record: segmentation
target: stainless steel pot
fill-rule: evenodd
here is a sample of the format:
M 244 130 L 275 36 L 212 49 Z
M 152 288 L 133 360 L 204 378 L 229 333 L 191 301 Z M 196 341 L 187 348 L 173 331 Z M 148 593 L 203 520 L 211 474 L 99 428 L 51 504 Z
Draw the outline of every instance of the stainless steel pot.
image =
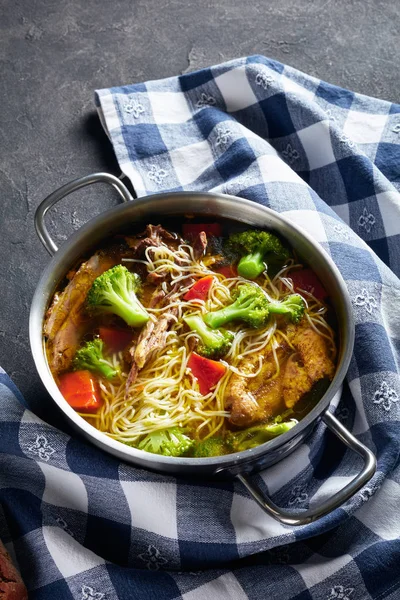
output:
M 372 476 L 376 469 L 376 460 L 371 451 L 357 440 L 327 409 L 335 394 L 339 393 L 351 358 L 354 340 L 354 326 L 350 301 L 345 284 L 336 266 L 320 246 L 301 229 L 272 210 L 252 202 L 223 194 L 195 192 L 163 193 L 134 200 L 127 188 L 118 178 L 105 173 L 99 173 L 78 179 L 64 186 L 46 198 L 38 208 L 35 217 L 36 230 L 43 244 L 53 257 L 41 277 L 32 302 L 30 318 L 30 339 L 32 352 L 38 372 L 49 393 L 73 426 L 95 445 L 119 458 L 143 468 L 176 475 L 235 477 L 240 480 L 253 497 L 266 512 L 285 524 L 298 525 L 309 523 L 334 510 L 359 490 Z M 83 255 L 109 236 L 117 233 L 130 222 L 162 222 L 164 217 L 181 216 L 187 213 L 228 218 L 254 226 L 274 229 L 285 237 L 299 254 L 304 257 L 323 282 L 333 304 L 338 319 L 339 339 L 338 364 L 336 374 L 327 391 L 312 411 L 290 431 L 256 448 L 235 454 L 204 459 L 163 457 L 144 452 L 113 440 L 90 425 L 69 406 L 57 388 L 46 360 L 42 332 L 45 313 L 54 292 L 68 270 Z M 291 453 L 307 436 L 321 419 L 348 447 L 363 458 L 364 466 L 352 481 L 328 500 L 303 512 L 288 512 L 276 506 L 251 480 L 251 473 L 264 469 Z M 47 211 L 57 202 L 72 192 L 96 182 L 106 182 L 116 188 L 125 203 L 99 215 L 77 231 L 58 249 L 48 232 L 44 222 Z

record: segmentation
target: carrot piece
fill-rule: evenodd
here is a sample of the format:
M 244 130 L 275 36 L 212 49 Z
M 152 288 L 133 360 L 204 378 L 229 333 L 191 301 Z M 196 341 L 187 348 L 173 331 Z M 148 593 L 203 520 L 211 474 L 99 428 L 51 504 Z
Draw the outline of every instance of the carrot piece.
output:
M 133 338 L 133 333 L 129 330 L 107 327 L 99 327 L 99 335 L 106 345 L 108 350 L 112 352 L 118 352 L 125 349 L 127 345 L 131 343 Z
M 301 268 L 303 269 L 294 270 L 289 273 L 288 277 L 292 280 L 295 291 L 299 291 L 304 290 L 314 295 L 317 300 L 322 300 L 328 296 L 326 291 L 319 280 L 317 276 L 311 269 L 307 268 Z
M 59 378 L 59 388 L 61 393 L 70 406 L 79 411 L 91 413 L 95 413 L 102 405 L 102 401 L 99 387 L 97 381 L 89 371 L 84 370 L 62 374 Z
M 201 224 L 193 223 L 185 223 L 182 227 L 183 236 L 188 239 L 192 238 L 204 231 L 207 235 L 211 235 L 217 237 L 221 237 L 222 233 L 221 227 L 219 223 L 205 223 Z
M 237 268 L 236 265 L 226 265 L 215 269 L 216 272 L 223 275 L 224 277 L 229 278 L 233 278 L 238 276 Z
M 197 299 L 204 300 L 206 299 L 213 282 L 213 276 L 209 275 L 200 279 L 196 281 L 184 296 L 184 300 L 190 300 Z
M 187 365 L 191 370 L 193 375 L 198 381 L 200 392 L 203 395 L 207 395 L 223 376 L 226 370 L 225 366 L 219 362 L 205 358 L 193 352 L 192 353 L 189 358 Z

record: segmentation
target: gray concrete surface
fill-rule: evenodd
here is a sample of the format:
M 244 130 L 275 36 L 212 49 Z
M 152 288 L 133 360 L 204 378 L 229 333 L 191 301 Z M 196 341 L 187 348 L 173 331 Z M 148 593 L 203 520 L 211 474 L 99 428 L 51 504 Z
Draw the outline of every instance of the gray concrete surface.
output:
M 257 53 L 269 56 L 335 84 L 395 102 L 400 102 L 398 67 L 400 63 L 400 45 L 398 41 L 400 6 L 398 0 L 275 0 L 263 2 L 180 0 L 117 0 L 2 0 L 0 8 L 0 268 L 1 292 L 0 335 L 0 364 L 11 376 L 39 415 L 49 418 L 51 405 L 38 378 L 30 353 L 28 334 L 28 315 L 32 295 L 48 256 L 35 235 L 33 224 L 34 211 L 42 199 L 55 188 L 73 178 L 99 170 L 119 173 L 113 153 L 99 126 L 93 107 L 93 89 L 170 76 L 233 58 Z M 115 203 L 116 199 L 108 189 L 94 187 L 69 199 L 52 214 L 48 225 L 59 243 L 93 214 Z

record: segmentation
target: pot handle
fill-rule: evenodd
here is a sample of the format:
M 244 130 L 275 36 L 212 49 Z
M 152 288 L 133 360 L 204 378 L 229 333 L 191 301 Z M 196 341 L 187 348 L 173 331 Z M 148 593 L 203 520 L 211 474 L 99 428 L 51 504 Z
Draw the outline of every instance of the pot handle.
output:
M 338 436 L 341 441 L 363 458 L 364 464 L 362 469 L 353 480 L 329 499 L 315 507 L 304 511 L 300 513 L 292 512 L 287 512 L 276 505 L 266 496 L 262 492 L 259 487 L 255 484 L 244 474 L 237 474 L 236 476 L 243 484 L 262 509 L 277 520 L 284 524 L 294 526 L 304 525 L 312 522 L 331 512 L 340 506 L 360 489 L 364 484 L 370 480 L 376 470 L 376 459 L 373 453 L 363 444 L 356 439 L 340 422 L 333 414 L 327 412 L 322 418 L 329 429 Z
M 54 255 L 58 248 L 49 233 L 44 221 L 44 217 L 50 208 L 59 201 L 68 195 L 82 188 L 92 184 L 101 182 L 110 184 L 115 188 L 124 202 L 132 201 L 134 198 L 122 181 L 115 176 L 107 173 L 100 172 L 78 178 L 66 184 L 55 191 L 45 198 L 38 207 L 35 213 L 34 221 L 37 234 L 40 240 L 50 255 Z

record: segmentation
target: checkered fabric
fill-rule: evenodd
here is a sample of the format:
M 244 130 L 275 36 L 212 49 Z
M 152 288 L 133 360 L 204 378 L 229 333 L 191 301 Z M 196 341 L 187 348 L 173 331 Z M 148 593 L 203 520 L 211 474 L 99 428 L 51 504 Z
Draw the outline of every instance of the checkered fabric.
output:
M 340 420 L 377 455 L 379 469 L 371 481 L 342 507 L 315 523 L 297 528 L 283 526 L 263 512 L 238 482 L 182 480 L 133 468 L 41 421 L 24 406 L 18 392 L 5 374 L 0 374 L 0 500 L 0 536 L 19 566 L 33 599 L 123 600 L 140 599 L 331 600 L 400 599 L 400 470 L 398 463 L 400 444 L 400 353 L 400 106 L 359 95 L 325 83 L 264 57 L 254 56 L 174 78 L 99 91 L 95 96 L 101 120 L 110 138 L 123 173 L 130 178 L 138 195 L 175 190 L 210 190 L 243 197 L 275 209 L 309 232 L 333 258 L 348 285 L 356 322 L 355 350 L 338 407 L 332 406 Z M 302 446 L 280 463 L 253 478 L 283 508 L 300 510 L 323 500 L 342 488 L 360 468 L 360 460 L 320 424 Z

